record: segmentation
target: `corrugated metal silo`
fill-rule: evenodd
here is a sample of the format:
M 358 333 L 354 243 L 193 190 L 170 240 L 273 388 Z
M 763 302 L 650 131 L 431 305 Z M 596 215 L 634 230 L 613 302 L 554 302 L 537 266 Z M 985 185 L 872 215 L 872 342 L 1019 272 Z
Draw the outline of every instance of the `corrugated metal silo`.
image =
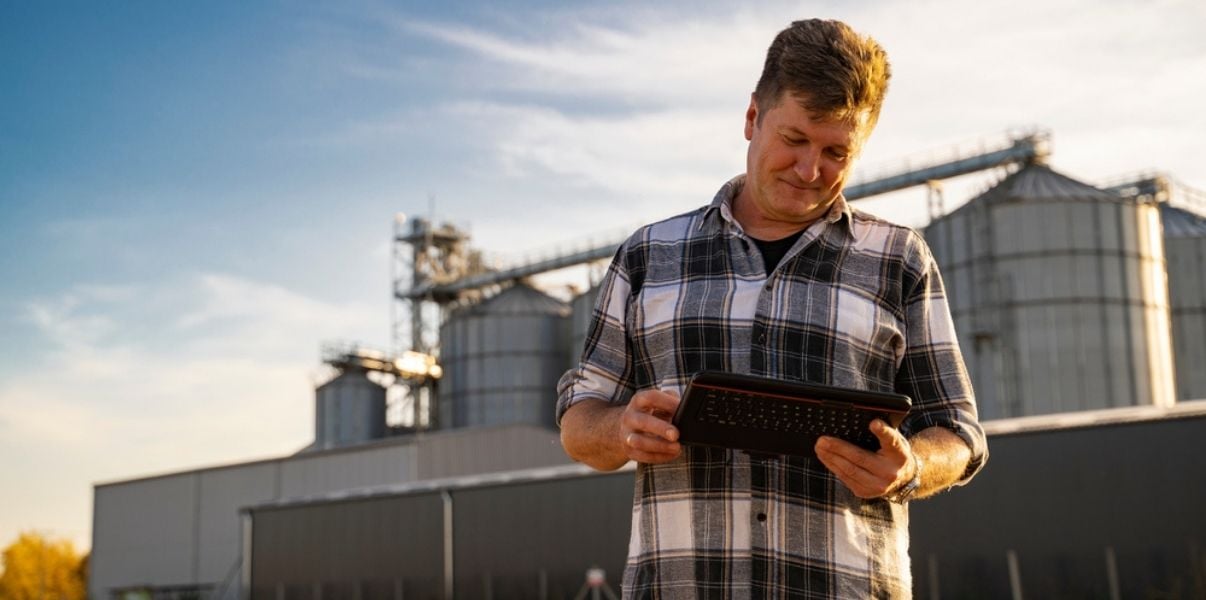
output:
M 314 449 L 327 449 L 360 443 L 384 437 L 386 428 L 385 419 L 386 389 L 369 379 L 364 371 L 350 370 L 343 373 L 316 389 L 316 428 Z
M 1124 199 L 1057 173 L 1042 165 L 1031 165 L 1013 174 L 965 206 L 933 222 L 924 232 L 942 271 L 960 344 L 971 374 L 983 418 L 989 419 L 1132 405 L 1168 405 L 1175 401 L 1170 335 L 1170 318 L 1159 212 L 1156 204 Z
M 556 382 L 565 369 L 569 340 L 569 306 L 526 285 L 517 284 L 481 303 L 455 311 L 441 328 L 441 364 L 445 373 L 440 383 L 440 426 L 462 427 L 525 423 L 553 427 Z
M 1178 396 L 1181 400 L 1206 399 L 1206 218 L 1164 203 L 1160 208 L 1164 227 L 1165 250 L 1168 267 L 1168 284 L 1170 299 L 1172 331 L 1176 369 Z
M 571 366 L 577 363 L 580 359 L 590 327 L 596 303 L 601 289 L 599 285 L 595 285 L 585 292 L 571 300 L 571 340 L 569 348 L 569 362 Z

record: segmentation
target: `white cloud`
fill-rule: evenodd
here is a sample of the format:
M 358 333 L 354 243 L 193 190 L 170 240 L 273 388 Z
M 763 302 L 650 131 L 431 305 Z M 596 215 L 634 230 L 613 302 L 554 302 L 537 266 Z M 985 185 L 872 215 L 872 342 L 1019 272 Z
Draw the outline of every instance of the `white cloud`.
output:
M 1081 130 L 1140 134 L 1115 142 L 1112 161 L 1081 176 L 1100 177 L 1120 163 L 1139 168 L 1153 164 L 1201 182 L 1194 140 L 1178 134 L 1187 128 L 1201 132 L 1203 121 L 1195 101 L 1206 93 L 1206 79 L 1186 75 L 1206 68 L 1206 44 L 1196 30 L 1205 11 L 1189 2 L 1135 3 L 1115 2 L 1102 9 L 1077 0 L 994 2 L 976 6 L 935 0 L 927 2 L 896 2 L 822 8 L 880 39 L 892 57 L 895 74 L 883 121 L 868 151 L 881 161 L 952 142 L 1028 125 L 1050 128 L 1057 142 L 1055 164 L 1079 165 L 1101 151 L 1081 142 Z M 474 133 L 490 127 L 502 174 L 556 176 L 625 194 L 666 195 L 715 188 L 741 158 L 740 117 L 769 39 L 778 28 L 804 13 L 796 3 L 779 3 L 760 11 L 698 12 L 684 16 L 682 7 L 641 11 L 628 18 L 612 15 L 602 27 L 596 10 L 564 14 L 538 32 L 506 34 L 466 25 L 393 20 L 403 35 L 419 35 L 471 53 L 471 57 L 451 64 L 452 71 L 473 70 L 465 92 L 488 96 L 501 89 L 522 89 L 545 94 L 548 101 L 509 105 L 496 101 L 478 103 L 478 113 L 495 115 L 493 122 L 474 122 Z M 605 112 L 585 110 L 566 98 L 627 108 Z M 1167 140 L 1161 147 L 1149 147 L 1151 137 Z
M 517 89 L 543 92 L 560 96 L 606 98 L 624 101 L 635 106 L 705 106 L 728 100 L 733 92 L 732 81 L 744 81 L 744 87 L 752 91 L 768 36 L 782 21 L 741 11 L 717 19 L 687 18 L 660 11 L 635 11 L 615 26 L 600 25 L 594 12 L 585 17 L 570 15 L 543 30 L 537 39 L 508 38 L 500 34 L 463 25 L 411 21 L 396 16 L 391 21 L 401 34 L 416 34 L 475 53 L 487 62 L 475 64 L 471 72 L 487 89 Z
M 482 103 L 461 103 L 450 108 L 450 112 L 481 126 L 495 123 L 498 158 L 506 174 L 513 177 L 551 173 L 580 186 L 607 189 L 634 198 L 676 197 L 717 187 L 716 173 L 735 172 L 741 165 L 732 157 L 741 153 L 741 146 L 732 142 L 733 131 L 740 132 L 741 121 L 719 113 L 685 109 L 635 113 L 613 117 L 571 117 L 554 109 Z
M 0 456 L 37 455 L 33 461 L 7 460 L 0 463 L 0 483 L 6 490 L 5 508 L 0 513 L 0 537 L 9 538 L 20 528 L 69 523 L 70 531 L 60 532 L 87 546 L 89 483 L 290 452 L 312 440 L 313 373 L 321 340 L 373 332 L 377 327 L 376 311 L 360 304 L 334 305 L 303 296 L 281 287 L 221 274 L 185 275 L 173 281 L 125 286 L 79 285 L 55 298 L 30 304 L 28 316 L 55 350 L 43 367 L 0 382 Z M 76 481 L 69 504 L 56 497 L 64 481 Z

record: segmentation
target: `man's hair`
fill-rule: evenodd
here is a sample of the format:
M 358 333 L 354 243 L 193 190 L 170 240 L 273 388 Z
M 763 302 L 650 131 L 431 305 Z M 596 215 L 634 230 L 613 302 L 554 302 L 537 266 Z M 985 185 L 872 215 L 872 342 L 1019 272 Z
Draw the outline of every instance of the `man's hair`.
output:
M 785 93 L 797 94 L 804 108 L 828 120 L 858 122 L 861 113 L 866 112 L 868 117 L 866 123 L 868 134 L 877 121 L 890 78 L 890 69 L 884 49 L 872 38 L 859 34 L 844 23 L 834 20 L 811 19 L 796 21 L 777 35 L 768 50 L 763 71 L 754 92 L 760 117 L 779 103 Z

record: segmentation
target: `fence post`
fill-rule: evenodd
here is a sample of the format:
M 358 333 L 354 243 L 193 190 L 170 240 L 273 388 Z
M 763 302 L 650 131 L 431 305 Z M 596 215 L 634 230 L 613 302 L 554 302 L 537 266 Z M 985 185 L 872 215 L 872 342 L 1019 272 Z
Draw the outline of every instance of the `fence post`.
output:
M 940 589 L 938 565 L 937 557 L 931 553 L 927 559 L 928 583 L 930 590 L 929 596 L 931 600 L 940 600 Z
M 1013 549 L 1007 550 L 1007 560 L 1009 571 L 1011 592 L 1013 600 L 1023 600 L 1020 571 L 1017 554 Z
M 1115 552 L 1112 546 L 1105 547 L 1105 556 L 1110 600 L 1120 600 L 1121 598 L 1118 572 Z

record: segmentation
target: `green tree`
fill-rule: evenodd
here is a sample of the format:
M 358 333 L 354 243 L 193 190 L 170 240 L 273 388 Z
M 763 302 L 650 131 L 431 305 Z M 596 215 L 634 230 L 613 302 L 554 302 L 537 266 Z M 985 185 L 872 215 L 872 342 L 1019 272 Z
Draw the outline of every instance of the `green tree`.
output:
M 0 578 L 0 600 L 84 600 L 86 584 L 81 556 L 75 550 L 71 542 L 66 540 L 52 540 L 36 532 L 24 532 L 3 551 Z

